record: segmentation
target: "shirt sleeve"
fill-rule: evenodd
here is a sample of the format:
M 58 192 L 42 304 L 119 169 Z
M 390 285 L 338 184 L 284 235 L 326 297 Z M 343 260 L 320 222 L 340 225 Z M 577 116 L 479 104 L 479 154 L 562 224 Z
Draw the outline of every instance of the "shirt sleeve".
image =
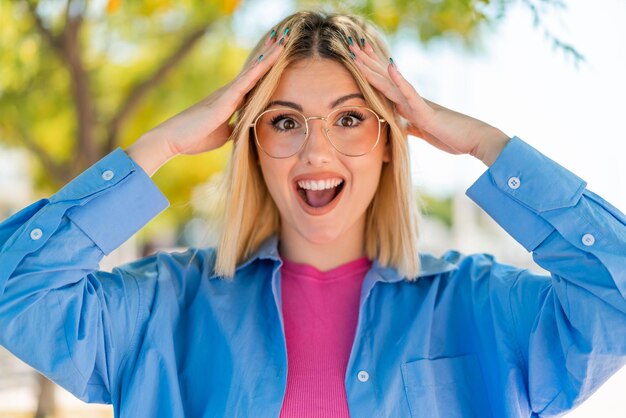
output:
M 551 273 L 549 278 L 524 270 L 519 270 L 514 280 L 508 280 L 508 316 L 527 386 L 530 408 L 541 416 L 553 416 L 573 408 L 589 397 L 595 390 L 626 363 L 626 216 L 602 198 L 587 189 L 585 181 L 545 156 L 517 137 L 512 137 L 491 167 L 465 192 L 533 256 L 536 263 Z M 502 331 L 502 337 L 511 335 L 511 330 Z
M 116 388 L 116 373 L 131 345 L 139 311 L 139 282 L 135 276 L 141 271 L 142 275 L 156 274 L 154 258 L 147 258 L 131 264 L 125 269 L 116 268 L 110 273 L 98 270 L 100 260 L 124 242 L 170 204 L 150 178 L 121 148 L 117 148 L 85 171 L 48 199 L 39 200 L 0 223 L 0 345 L 82 400 L 89 402 L 110 403 Z

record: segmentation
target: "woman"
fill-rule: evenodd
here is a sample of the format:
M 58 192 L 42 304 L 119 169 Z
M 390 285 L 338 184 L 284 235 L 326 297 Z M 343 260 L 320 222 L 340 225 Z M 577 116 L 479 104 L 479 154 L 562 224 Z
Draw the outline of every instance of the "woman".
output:
M 112 403 L 117 417 L 317 416 L 392 417 L 522 417 L 555 415 L 577 406 L 623 365 L 626 354 L 626 216 L 586 188 L 586 183 L 521 140 L 480 121 L 424 100 L 387 60 L 388 50 L 374 25 L 355 16 L 306 11 L 284 18 L 254 49 L 241 72 L 232 82 L 145 134 L 129 148 L 112 152 L 48 199 L 34 203 L 0 224 L 0 343 L 85 402 Z M 476 156 L 490 167 L 466 192 L 532 254 L 537 263 L 552 273 L 550 278 L 500 263 L 488 254 L 463 255 L 451 250 L 440 258 L 417 252 L 417 211 L 412 199 L 406 135 L 415 135 L 446 152 Z M 169 204 L 149 177 L 173 156 L 197 154 L 218 148 L 231 138 L 235 141 L 227 176 L 226 220 L 218 246 L 177 253 L 161 252 L 106 272 L 96 270 L 100 261 Z

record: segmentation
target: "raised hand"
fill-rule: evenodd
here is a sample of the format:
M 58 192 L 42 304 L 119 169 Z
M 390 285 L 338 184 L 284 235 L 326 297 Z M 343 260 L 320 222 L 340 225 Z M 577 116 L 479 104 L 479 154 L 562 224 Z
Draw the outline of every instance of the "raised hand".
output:
M 281 39 L 277 36 L 268 37 L 262 52 L 262 60 L 254 60 L 248 65 L 230 82 L 195 104 L 172 117 L 144 134 L 132 145 L 127 150 L 128 154 L 151 175 L 165 162 L 176 155 L 191 155 L 203 153 L 221 147 L 230 139 L 233 129 L 229 122 L 233 114 L 242 104 L 244 97 L 267 72 L 272 66 L 282 51 L 288 39 L 288 35 L 284 35 Z
M 231 117 L 241 104 L 245 94 L 253 88 L 257 82 L 269 70 L 276 60 L 284 46 L 288 36 L 281 42 L 276 35 L 266 40 L 261 60 L 255 60 L 241 71 L 233 80 L 194 105 L 171 118 L 155 128 L 167 141 L 172 152 L 179 154 L 193 155 L 205 152 L 220 147 L 229 139 L 234 128 L 227 123 Z
M 414 87 L 401 75 L 395 65 L 381 59 L 368 43 L 362 48 L 356 45 L 349 45 L 350 50 L 355 54 L 355 61 L 370 84 L 380 91 L 394 103 L 399 114 L 408 122 L 407 129 L 408 134 L 421 138 L 437 148 L 452 154 L 469 154 L 480 159 L 487 165 L 491 165 L 510 137 L 498 129 L 482 121 L 444 107 L 421 97 Z

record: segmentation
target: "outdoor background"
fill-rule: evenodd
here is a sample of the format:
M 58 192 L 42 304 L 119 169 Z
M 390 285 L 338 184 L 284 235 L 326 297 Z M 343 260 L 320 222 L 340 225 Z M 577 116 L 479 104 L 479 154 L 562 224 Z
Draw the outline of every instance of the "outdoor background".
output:
M 312 4 L 300 1 L 116 0 L 50 0 L 46 1 L 0 0 L 0 222 L 34 201 L 50 195 L 117 146 L 127 147 L 142 133 L 201 99 L 235 77 L 257 38 L 285 15 Z M 624 131 L 626 55 L 626 2 L 622 0 L 589 1 L 529 0 L 352 1 L 346 4 L 374 20 L 384 30 L 399 69 L 425 98 L 492 124 L 511 136 L 515 134 L 587 181 L 588 187 L 625 212 L 626 208 L 626 135 Z M 426 204 L 421 240 L 424 250 L 439 254 L 451 247 L 466 252 L 490 252 L 501 261 L 541 271 L 527 252 L 475 206 L 463 193 L 487 167 L 470 156 L 450 156 L 410 137 L 413 182 Z M 168 163 L 152 178 L 170 200 L 171 206 L 100 264 L 103 271 L 159 249 L 174 250 L 191 245 L 212 245 L 211 220 L 217 204 L 206 191 L 225 165 L 231 145 L 201 156 L 180 157 Z M 51 383 L 0 347 L 0 417 L 113 417 L 110 406 L 84 404 Z M 626 417 L 626 368 L 567 417 Z M 321 2 L 324 7 L 343 3 Z

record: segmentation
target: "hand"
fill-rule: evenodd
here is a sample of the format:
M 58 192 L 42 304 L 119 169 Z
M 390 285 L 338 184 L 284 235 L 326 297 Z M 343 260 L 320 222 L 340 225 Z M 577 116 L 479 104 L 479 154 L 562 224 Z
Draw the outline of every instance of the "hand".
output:
M 284 48 L 289 35 L 286 35 L 282 44 L 276 35 L 270 39 L 266 40 L 265 47 L 262 52 L 263 56 L 261 61 L 255 60 L 241 71 L 237 77 L 199 102 L 172 117 L 143 135 L 142 139 L 150 141 L 157 140 L 166 142 L 164 147 L 171 156 L 200 154 L 221 147 L 230 139 L 233 129 L 229 122 L 233 114 L 241 105 L 245 94 L 251 90 L 257 82 L 272 66 Z
M 508 136 L 498 129 L 486 123 L 466 115 L 453 111 L 421 97 L 416 90 L 400 73 L 394 65 L 383 61 L 376 54 L 370 44 L 366 44 L 363 49 L 356 45 L 349 46 L 351 51 L 355 54 L 357 63 L 366 79 L 394 103 L 398 112 L 408 123 L 406 133 L 421 138 L 437 148 L 452 154 L 469 154 L 480 159 L 487 165 L 491 165 L 509 140 Z

